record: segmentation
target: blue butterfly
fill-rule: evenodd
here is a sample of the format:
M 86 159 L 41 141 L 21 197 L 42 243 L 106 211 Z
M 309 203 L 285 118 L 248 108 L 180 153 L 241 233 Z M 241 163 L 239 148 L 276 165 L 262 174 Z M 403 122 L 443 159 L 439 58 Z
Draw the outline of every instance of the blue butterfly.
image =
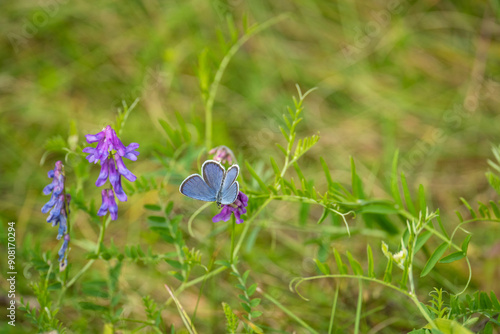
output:
M 225 205 L 232 204 L 236 199 L 239 192 L 239 185 L 237 181 L 235 181 L 239 174 L 239 166 L 235 164 L 229 167 L 227 171 L 225 169 L 220 163 L 214 160 L 206 160 L 202 166 L 202 177 L 198 174 L 192 174 L 185 179 L 180 186 L 179 191 L 184 195 L 199 200 L 210 202 L 215 201 L 220 208 L 221 203 Z

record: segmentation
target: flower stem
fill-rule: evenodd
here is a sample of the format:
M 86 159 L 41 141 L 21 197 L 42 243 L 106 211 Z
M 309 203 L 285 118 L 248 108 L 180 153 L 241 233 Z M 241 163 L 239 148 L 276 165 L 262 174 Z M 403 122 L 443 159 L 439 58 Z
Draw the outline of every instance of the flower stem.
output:
M 329 326 L 328 334 L 332 334 L 333 332 L 333 327 L 335 315 L 337 304 L 339 292 L 340 289 L 338 284 L 337 284 L 334 298 L 332 308 Z
M 363 283 L 361 279 L 359 279 L 358 282 L 358 299 L 356 313 L 355 322 L 355 326 L 354 333 L 357 334 L 359 333 L 359 327 L 361 319 L 361 315 L 363 296 L 362 297 L 363 291 Z
M 239 251 L 245 238 L 250 226 L 250 224 L 259 214 L 272 200 L 272 198 L 268 198 L 258 209 L 252 217 L 245 222 L 245 226 L 241 234 L 233 253 L 234 253 L 235 256 Z
M 109 223 L 111 219 L 111 217 L 108 213 L 106 216 L 106 220 L 104 217 L 102 223 L 99 238 L 97 244 L 95 255 L 96 254 L 98 258 L 99 255 L 101 250 L 101 246 L 103 242 L 106 228 Z
M 235 235 L 235 228 L 236 226 L 235 219 L 234 215 L 232 215 L 231 224 L 231 242 L 230 259 L 230 263 L 233 264 L 234 258 L 234 253 Z
M 61 294 L 65 294 L 63 293 L 78 280 L 78 278 L 82 276 L 91 266 L 95 261 L 95 259 L 91 259 L 63 288 Z M 104 239 L 105 231 L 106 227 L 109 223 L 111 220 L 111 216 L 108 214 L 106 219 L 103 218 L 103 224 L 102 224 L 100 233 L 95 253 L 96 257 L 98 257 L 100 253 L 101 249 L 101 245 Z

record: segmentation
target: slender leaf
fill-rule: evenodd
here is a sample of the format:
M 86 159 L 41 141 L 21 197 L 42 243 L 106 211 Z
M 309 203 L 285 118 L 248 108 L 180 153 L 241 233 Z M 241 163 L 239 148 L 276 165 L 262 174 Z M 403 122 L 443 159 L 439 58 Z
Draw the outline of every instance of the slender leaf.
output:
M 434 267 L 442 256 L 446 250 L 448 246 L 448 242 L 444 242 L 436 249 L 428 260 L 421 273 L 420 277 L 423 277 L 427 275 Z

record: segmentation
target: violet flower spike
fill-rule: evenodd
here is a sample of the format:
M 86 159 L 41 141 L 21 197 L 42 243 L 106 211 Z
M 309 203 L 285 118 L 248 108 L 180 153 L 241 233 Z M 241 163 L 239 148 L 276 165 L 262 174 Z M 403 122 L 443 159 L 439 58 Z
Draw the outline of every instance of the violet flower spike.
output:
M 109 156 L 110 152 L 115 151 L 120 156 L 125 156 L 127 152 L 126 148 L 117 136 L 115 130 L 108 125 L 104 130 L 94 135 L 89 134 L 85 136 L 88 143 L 90 144 L 96 142 L 98 143 L 97 147 L 88 147 L 84 148 L 83 153 L 90 153 L 87 157 L 90 163 L 94 162 L 95 163 L 99 160 L 102 164 Z M 133 148 L 130 153 L 133 154 Z
M 231 214 L 234 214 L 237 224 L 243 223 L 245 221 L 240 217 L 247 212 L 246 208 L 248 205 L 248 198 L 241 190 L 238 194 L 237 198 L 232 204 L 226 205 L 222 205 L 222 209 L 221 212 L 214 216 L 212 219 L 213 222 L 225 221 L 226 223 L 231 218 Z
M 59 225 L 57 238 L 58 240 L 64 237 L 62 246 L 58 253 L 60 265 L 60 271 L 63 271 L 67 265 L 67 251 L 70 238 L 68 233 L 67 216 L 69 213 L 69 203 L 72 197 L 68 194 L 64 194 L 65 179 L 64 172 L 64 167 L 61 161 L 56 161 L 54 170 L 48 171 L 48 177 L 53 179 L 52 183 L 46 186 L 43 191 L 46 196 L 52 192 L 51 199 L 43 206 L 41 211 L 44 213 L 50 212 L 46 222 L 52 223 L 52 227 Z
M 104 216 L 109 211 L 112 220 L 116 220 L 117 218 L 118 207 L 114 196 L 113 189 L 103 189 L 101 193 L 102 197 L 102 204 L 97 214 L 99 216 Z
M 95 163 L 100 162 L 101 168 L 98 179 L 96 181 L 96 186 L 99 187 L 105 184 L 108 178 L 111 184 L 111 189 L 106 189 L 102 191 L 102 203 L 101 207 L 98 211 L 98 215 L 103 216 L 109 211 L 113 220 L 117 220 L 117 207 L 115 197 L 122 202 L 127 201 L 127 196 L 123 189 L 121 181 L 122 176 L 133 183 L 137 178 L 125 165 L 123 159 L 124 157 L 135 162 L 140 153 L 136 151 L 139 147 L 139 143 L 131 143 L 127 146 L 124 146 L 113 128 L 108 125 L 100 132 L 94 135 L 90 134 L 85 136 L 88 143 L 97 143 L 97 147 L 85 147 L 82 152 L 88 153 L 87 159 L 91 163 Z
M 70 195 L 64 195 L 64 189 L 65 179 L 62 161 L 56 161 L 54 170 L 48 171 L 48 177 L 53 179 L 52 183 L 46 186 L 43 191 L 46 196 L 52 192 L 50 200 L 42 207 L 41 211 L 44 213 L 50 213 L 46 221 L 52 224 L 53 227 L 59 225 L 57 239 L 59 240 L 63 235 L 67 233 L 67 214 L 69 213 L 69 209 L 67 209 L 67 204 L 69 207 L 69 202 L 71 199 Z

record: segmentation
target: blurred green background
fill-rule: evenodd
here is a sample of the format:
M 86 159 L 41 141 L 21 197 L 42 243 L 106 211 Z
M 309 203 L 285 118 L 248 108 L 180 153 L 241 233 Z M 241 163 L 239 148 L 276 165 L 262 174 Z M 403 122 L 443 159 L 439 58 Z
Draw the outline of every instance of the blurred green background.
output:
M 163 119 L 175 124 L 175 111 L 188 120 L 203 122 L 203 104 L 197 76 L 198 57 L 206 48 L 212 76 L 224 54 L 221 39 L 229 39 L 228 17 L 240 32 L 245 16 L 251 25 L 287 12 L 287 18 L 251 38 L 231 61 L 223 77 L 214 106 L 214 146 L 224 144 L 260 168 L 266 163 L 268 170 L 269 155 L 278 156 L 274 143 L 284 141 L 278 127 L 298 83 L 303 90 L 319 87 L 306 99 L 304 117 L 298 132 L 305 136 L 319 132 L 320 141 L 301 163 L 312 179 L 324 184 L 318 158 L 323 155 L 337 180 L 349 183 L 349 156 L 353 156 L 368 189 L 377 197 L 384 197 L 392 156 L 399 148 L 401 166 L 413 188 L 422 182 L 435 209 L 440 207 L 446 227 L 455 228 L 454 210 L 464 211 L 458 197 L 463 197 L 472 203 L 498 199 L 484 177 L 493 144 L 499 144 L 500 60 L 500 9 L 498 1 L 403 1 L 317 1 L 301 0 L 279 1 L 157 1 L 151 0 L 82 2 L 26 0 L 0 3 L 0 118 L 1 157 L 0 162 L 0 211 L 2 222 L 17 221 L 17 244 L 40 243 L 42 251 L 57 247 L 54 233 L 39 210 L 48 199 L 40 192 L 48 182 L 46 174 L 63 155 L 51 152 L 41 166 L 46 143 L 55 136 L 67 138 L 73 125 L 79 133 L 76 143 L 83 143 L 85 133 L 97 133 L 104 126 L 113 122 L 123 99 L 130 105 L 137 97 L 141 100 L 127 121 L 122 137 L 123 143 L 140 142 L 139 162 L 127 164 L 136 175 L 161 173 L 162 166 L 152 157 L 156 145 L 169 145 L 158 120 Z M 328 297 L 308 303 L 285 291 L 290 278 L 315 272 L 305 264 L 305 273 L 290 269 L 316 254 L 316 245 L 294 246 L 295 233 L 269 229 L 251 253 L 244 254 L 265 284 L 280 284 L 287 295 L 287 304 L 314 324 L 328 310 Z M 474 235 L 470 252 L 474 273 L 473 288 L 500 291 L 498 226 L 487 224 L 468 226 Z M 133 236 L 145 224 L 142 204 L 155 201 L 155 191 L 120 204 L 121 221 L 108 232 L 122 245 L 136 241 Z M 201 333 L 217 327 L 222 318 L 220 303 L 214 298 L 203 303 Z M 77 238 L 95 240 L 97 236 L 82 213 L 75 218 Z M 299 214 L 281 209 L 262 218 L 265 226 L 272 226 L 275 220 L 295 221 Z M 463 262 L 442 275 L 451 284 L 462 285 L 467 273 Z M 410 318 L 395 307 L 380 319 L 390 318 L 405 329 Z M 358 240 L 362 250 L 366 237 L 339 240 L 335 247 L 356 251 Z M 166 190 L 186 210 L 195 210 L 199 205 L 182 200 L 175 187 L 178 179 Z M 355 311 L 354 294 L 347 289 L 342 294 L 346 315 Z M 286 331 L 294 329 L 276 311 L 267 320 Z M 126 273 L 124 290 L 136 287 L 141 278 L 137 272 Z M 161 290 L 161 272 L 155 272 L 155 281 L 143 291 Z M 87 194 L 99 203 L 99 193 L 89 181 Z M 278 232 L 278 245 L 270 256 L 268 244 Z M 167 316 L 168 322 L 180 324 L 173 308 Z M 29 295 L 28 280 L 18 284 L 22 294 Z M 77 321 L 78 315 L 74 313 L 62 315 L 65 321 Z M 91 181 L 97 176 L 98 167 L 91 168 Z M 312 222 L 322 213 L 311 210 Z M 79 257 L 76 245 L 70 256 Z M 259 266 L 257 259 L 271 256 Z M 202 136 L 193 140 L 203 146 Z M 196 298 L 197 290 L 192 290 L 190 298 Z M 197 240 L 191 246 L 200 247 Z

